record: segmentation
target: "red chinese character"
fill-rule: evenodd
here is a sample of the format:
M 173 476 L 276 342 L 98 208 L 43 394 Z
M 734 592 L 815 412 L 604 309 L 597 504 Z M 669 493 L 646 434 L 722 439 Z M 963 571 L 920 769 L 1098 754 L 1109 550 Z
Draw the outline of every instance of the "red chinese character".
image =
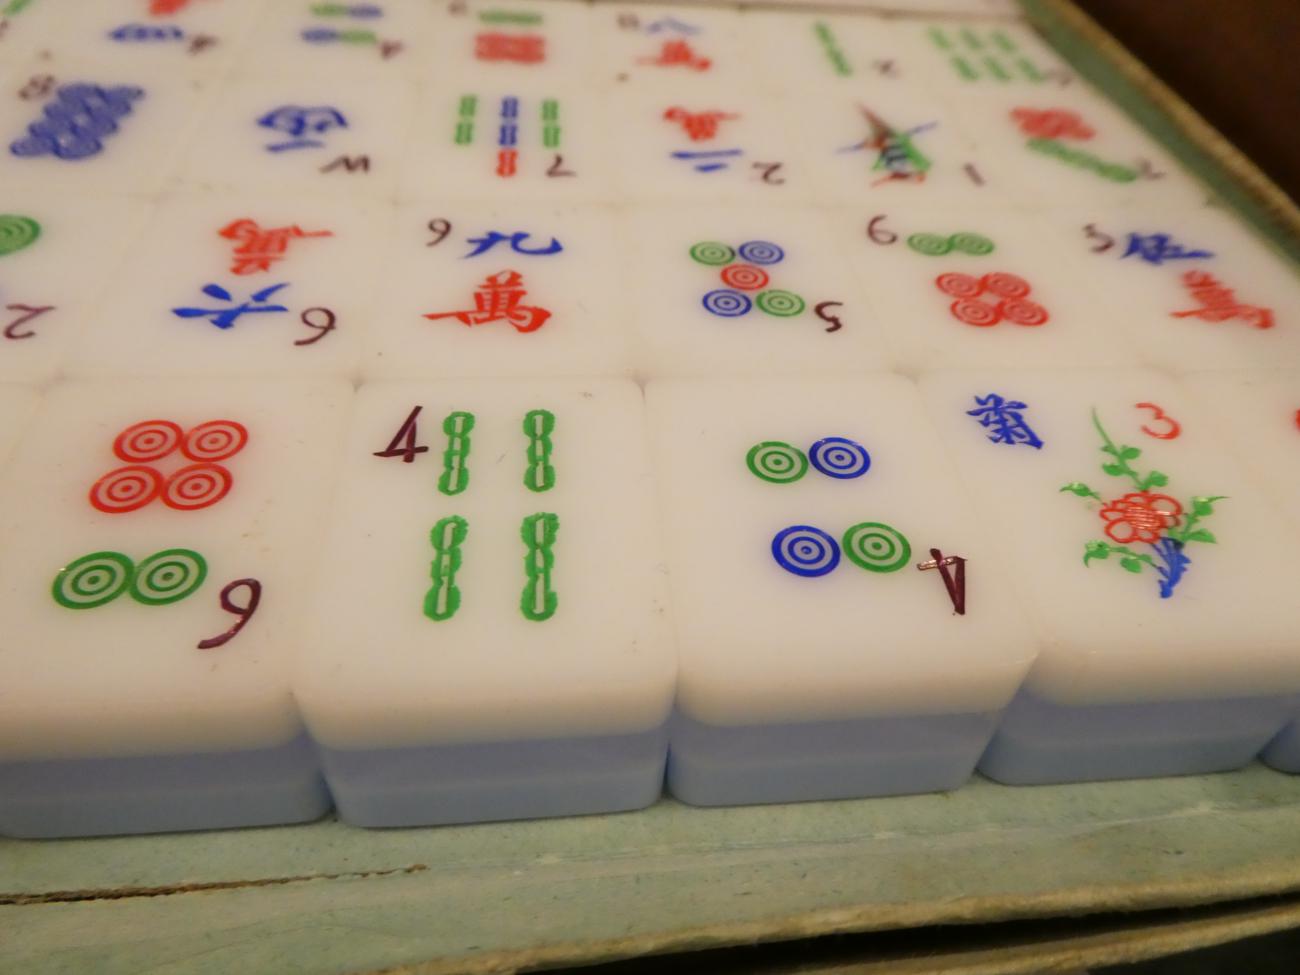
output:
M 422 317 L 431 320 L 453 318 L 468 326 L 480 325 L 498 321 L 508 321 L 518 332 L 531 332 L 540 329 L 551 316 L 550 310 L 520 303 L 527 295 L 521 275 L 509 269 L 488 277 L 475 292 L 475 306 L 474 310 L 427 314 Z
M 476 36 L 475 58 L 481 61 L 509 61 L 528 64 L 543 62 L 545 58 L 545 37 L 538 35 L 515 35 L 500 33 L 481 33 Z
M 697 71 L 707 71 L 711 65 L 711 59 L 698 57 L 686 40 L 666 40 L 662 44 L 659 56 L 640 58 L 637 63 L 659 66 L 672 66 L 683 65 Z
M 217 233 L 224 238 L 241 242 L 235 247 L 231 272 L 237 275 L 246 275 L 262 271 L 269 271 L 272 263 L 283 259 L 291 238 L 328 237 L 333 235 L 330 231 L 306 232 L 297 226 L 263 229 L 254 220 L 243 218 L 232 222 Z
M 1275 324 L 1272 309 L 1240 303 L 1233 290 L 1224 286 L 1210 273 L 1189 270 L 1183 276 L 1183 281 L 1195 299 L 1201 303 L 1201 308 L 1171 313 L 1171 317 L 1182 318 L 1195 317 L 1207 322 L 1218 323 L 1233 320 L 1245 321 L 1261 329 L 1271 328 Z
M 192 0 L 150 0 L 149 7 L 149 13 L 153 16 L 168 16 L 182 11 L 188 7 Z
M 1012 118 L 1016 121 L 1022 133 L 1031 137 L 1051 139 L 1070 139 L 1084 141 L 1092 139 L 1095 135 L 1095 131 L 1085 123 L 1080 115 L 1073 111 L 1062 109 L 1039 110 L 1027 108 L 1016 108 L 1011 113 Z
M 679 123 L 692 141 L 710 141 L 717 135 L 720 121 L 740 118 L 738 114 L 719 111 L 692 112 L 680 107 L 673 107 L 666 110 L 662 116 L 666 120 Z

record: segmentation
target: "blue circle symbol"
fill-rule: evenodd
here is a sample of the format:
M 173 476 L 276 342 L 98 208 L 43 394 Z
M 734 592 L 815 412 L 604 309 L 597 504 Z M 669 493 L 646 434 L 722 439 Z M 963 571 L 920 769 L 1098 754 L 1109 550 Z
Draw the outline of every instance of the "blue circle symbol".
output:
M 814 468 L 825 475 L 839 479 L 848 479 L 860 477 L 870 469 L 871 459 L 867 450 L 855 441 L 842 437 L 828 437 L 817 441 L 808 451 L 809 460 Z
M 723 317 L 737 317 L 745 315 L 751 310 L 752 300 L 742 292 L 729 289 L 716 289 L 705 294 L 702 300 L 703 305 L 710 313 Z
M 780 566 L 790 573 L 805 577 L 818 577 L 828 574 L 838 566 L 841 556 L 840 547 L 832 536 L 817 528 L 805 525 L 795 525 L 782 530 L 773 539 L 771 546 L 773 557 Z
M 765 241 L 749 241 L 740 245 L 737 250 L 740 257 L 745 262 L 758 265 L 769 265 L 779 263 L 784 259 L 785 253 L 779 245 Z

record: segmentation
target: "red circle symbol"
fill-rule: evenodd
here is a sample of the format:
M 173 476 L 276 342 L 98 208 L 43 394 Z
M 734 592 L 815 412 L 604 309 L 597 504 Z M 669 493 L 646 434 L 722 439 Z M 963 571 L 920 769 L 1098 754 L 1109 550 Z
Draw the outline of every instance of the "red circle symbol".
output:
M 978 299 L 968 298 L 951 303 L 951 312 L 958 320 L 966 324 L 978 327 L 988 327 L 998 324 L 1003 318 L 999 307 Z
M 229 492 L 233 483 L 232 475 L 224 466 L 212 463 L 201 463 L 181 468 L 168 478 L 162 496 L 163 503 L 176 510 L 196 510 L 216 504 Z
M 1029 300 L 1012 298 L 999 303 L 998 310 L 1004 319 L 1015 324 L 1025 326 L 1038 326 L 1048 322 L 1050 315 L 1042 305 Z
M 217 420 L 199 424 L 186 433 L 181 448 L 182 453 L 189 459 L 202 462 L 223 460 L 236 454 L 245 446 L 248 439 L 247 429 L 238 422 L 226 420 Z
M 759 290 L 767 286 L 769 282 L 769 275 L 757 266 L 745 264 L 732 264 L 721 271 L 722 281 L 730 287 L 740 290 Z
M 993 272 L 984 276 L 981 280 L 981 286 L 989 292 L 1001 298 L 1008 298 L 1013 299 L 1026 297 L 1031 292 L 1031 286 L 1023 279 L 1015 275 L 1001 272 Z
M 163 477 L 155 468 L 139 465 L 129 465 L 109 472 L 96 481 L 89 493 L 89 501 L 96 509 L 109 514 L 127 513 L 145 506 L 158 497 L 163 487 Z
M 168 455 L 180 445 L 184 433 L 178 424 L 165 420 L 150 420 L 131 425 L 119 433 L 113 444 L 113 451 L 121 460 L 129 462 L 143 462 L 157 460 Z
M 936 285 L 942 292 L 957 298 L 975 298 L 983 293 L 984 287 L 981 281 L 967 274 L 953 272 L 943 274 L 936 278 Z

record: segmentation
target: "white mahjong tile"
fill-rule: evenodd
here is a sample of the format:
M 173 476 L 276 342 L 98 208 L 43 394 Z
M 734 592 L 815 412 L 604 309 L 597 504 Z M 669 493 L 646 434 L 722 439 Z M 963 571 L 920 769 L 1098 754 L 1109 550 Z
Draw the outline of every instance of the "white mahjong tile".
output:
M 891 365 L 878 320 L 840 252 L 839 240 L 821 214 L 787 209 L 688 208 L 680 207 L 632 210 L 622 232 L 633 290 L 627 318 L 635 325 L 635 361 L 638 374 L 647 377 L 764 374 L 857 374 Z
M 166 197 L 95 309 L 93 324 L 84 329 L 67 360 L 66 372 L 79 377 L 149 375 L 280 375 L 353 377 L 357 370 L 363 334 L 374 325 L 374 289 L 391 220 L 389 206 L 370 201 L 338 201 L 321 196 L 272 197 L 230 191 Z
M 0 190 L 0 380 L 43 383 L 59 375 L 69 353 L 87 330 L 95 326 L 102 306 L 102 292 L 131 250 L 152 206 L 136 199 L 5 190 Z
M 362 373 L 365 379 L 482 376 L 625 376 L 631 374 L 630 334 L 633 311 L 626 292 L 612 218 L 607 212 L 587 208 L 460 203 L 449 197 L 402 204 L 365 336 Z
M 437 194 L 472 200 L 604 201 L 610 196 L 609 175 L 612 151 L 604 145 L 598 104 L 576 89 L 557 89 L 545 83 L 489 88 L 475 78 L 424 90 L 402 169 L 400 197 L 422 199 Z
M 435 44 L 431 7 L 392 0 L 368 2 L 316 2 L 312 0 L 283 0 L 265 6 L 253 28 L 235 70 L 239 74 L 309 75 L 317 77 L 389 75 L 420 78 L 439 50 Z
M 26 189 L 148 193 L 156 190 L 173 173 L 179 159 L 209 109 L 213 88 L 207 83 L 192 79 L 177 80 L 163 70 L 117 66 L 70 67 L 53 73 L 38 59 L 22 67 L 16 75 L 27 80 L 0 93 L 0 185 L 7 190 Z
M 964 115 L 917 85 L 879 85 L 862 92 L 852 89 L 794 95 L 784 101 L 786 139 L 795 143 L 814 182 L 815 200 L 837 206 L 852 202 L 883 207 L 931 207 L 943 205 L 992 205 L 1021 195 L 1005 166 L 969 133 Z
M 31 417 L 37 406 L 39 395 L 35 387 L 10 383 L 0 383 L 0 470 L 5 466 L 11 454 L 26 431 Z
M 1151 371 L 1023 370 L 987 369 L 934 373 L 921 381 L 927 406 L 975 503 L 996 531 L 1006 559 L 1015 571 L 1014 582 L 1039 630 L 1041 650 L 1028 684 L 1033 693 L 1065 706 L 1286 694 L 1300 686 L 1294 622 L 1285 610 L 1295 599 L 1289 572 L 1276 571 L 1279 515 L 1229 454 L 1207 409 L 1174 382 Z
M 932 84 L 979 97 L 1007 92 L 1020 93 L 1073 88 L 1081 84 L 1070 66 L 1031 30 L 1024 26 L 1012 23 L 936 19 L 899 21 L 901 40 Z
M 1217 425 L 1223 440 L 1228 443 L 1245 469 L 1273 504 L 1300 526 L 1300 496 L 1296 493 L 1300 478 L 1300 372 L 1293 361 L 1284 371 L 1222 371 L 1194 373 L 1184 377 L 1183 383 L 1200 407 Z
M 240 48 L 257 6 L 252 0 L 101 0 L 93 4 L 62 4 L 63 14 L 55 34 L 47 40 L 48 57 L 42 60 L 43 66 L 57 75 L 71 68 L 103 65 L 118 70 L 141 67 L 167 73 L 170 78 L 219 74 L 229 67 Z
M 1043 220 L 1059 232 L 1080 269 L 1087 274 L 1092 290 L 1109 309 L 1109 317 L 1122 327 L 1127 349 L 1135 362 L 1177 372 L 1204 369 L 1258 368 L 1263 369 L 1293 368 L 1300 360 L 1300 273 L 1231 213 L 1207 208 L 1073 208 L 1067 211 L 1046 213 Z
M 1046 366 L 1127 364 L 1133 360 L 1129 344 L 1081 272 L 1081 264 L 1065 255 L 1067 241 L 1032 216 L 1013 210 L 895 210 L 884 205 L 841 217 L 837 225 L 846 258 L 880 320 L 882 338 L 900 367 L 910 371 L 971 365 Z
M 344 475 L 329 522 L 299 656 L 295 691 L 313 735 L 328 748 L 348 750 L 582 738 L 647 731 L 663 724 L 672 700 L 674 664 L 640 390 L 631 382 L 529 380 L 501 382 L 381 383 L 362 386 L 346 447 Z
M 281 745 L 300 735 L 301 721 L 288 684 L 293 641 L 332 483 L 351 388 L 345 383 L 168 382 L 64 383 L 48 392 L 6 475 L 0 532 L 0 612 L 7 623 L 0 644 L 0 754 L 6 762 L 255 749 Z
M 1209 193 L 1148 135 L 1100 96 L 1078 85 L 1063 89 L 1038 88 L 1031 91 L 1007 91 L 961 99 L 959 111 L 968 130 L 999 168 L 1013 179 L 1020 196 L 1047 209 L 1095 201 L 1098 205 L 1195 205 L 1205 200 Z
M 852 380 L 653 381 L 647 391 L 654 463 L 660 475 L 669 573 L 679 651 L 678 710 L 692 720 L 713 726 L 758 726 L 907 715 L 969 714 L 999 710 L 1012 696 L 1032 657 L 1030 632 L 992 554 L 985 523 L 955 480 L 913 385 L 899 376 L 865 374 Z M 974 742 L 967 771 L 983 746 Z M 901 751 L 924 744 L 899 741 Z
M 596 84 L 606 88 L 672 92 L 678 96 L 705 95 L 721 85 L 736 90 L 754 90 L 767 69 L 747 40 L 740 11 L 716 8 L 617 3 L 600 3 L 593 7 L 591 35 L 596 41 L 593 62 Z
M 634 202 L 654 200 L 741 200 L 774 204 L 802 202 L 813 192 L 812 171 L 801 158 L 786 124 L 786 111 L 778 99 L 756 92 L 721 87 L 687 93 L 675 88 L 666 91 L 644 87 L 609 93 L 604 102 L 605 127 L 608 132 L 620 198 Z
M 186 186 L 289 190 L 299 193 L 390 196 L 395 188 L 415 109 L 414 84 L 398 78 L 354 79 L 333 75 L 308 81 L 299 77 L 269 76 L 255 80 L 247 78 L 226 85 L 206 117 L 182 168 L 182 180 Z
M 541 4 L 523 0 L 443 0 L 435 5 L 435 54 L 424 63 L 425 77 L 436 83 L 434 90 L 440 94 L 462 88 L 469 78 L 480 87 L 506 87 L 524 94 L 535 91 L 534 85 L 578 86 L 588 79 L 594 54 L 590 27 L 592 15 L 588 4 L 574 0 L 554 0 Z

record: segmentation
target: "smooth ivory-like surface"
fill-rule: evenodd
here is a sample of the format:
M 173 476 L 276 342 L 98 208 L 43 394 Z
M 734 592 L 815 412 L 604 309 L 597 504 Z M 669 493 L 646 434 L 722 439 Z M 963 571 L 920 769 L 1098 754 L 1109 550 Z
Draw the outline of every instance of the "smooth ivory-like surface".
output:
M 7 471 L 0 536 L 0 615 L 6 622 L 0 649 L 0 755 L 5 761 L 126 756 L 263 748 L 282 745 L 300 733 L 302 725 L 289 688 L 290 659 L 299 630 L 308 566 L 314 563 L 351 391 L 345 383 L 142 381 L 62 384 L 50 391 Z M 203 433 L 157 459 L 133 461 L 135 480 L 99 480 L 129 464 L 113 453 L 120 432 L 143 421 L 170 421 L 186 433 L 204 422 L 227 421 L 226 426 Z M 227 587 L 236 580 L 257 580 L 261 601 L 243 629 L 221 647 L 200 650 L 196 644 L 225 634 L 239 619 L 221 605 L 223 592 L 235 607 L 249 606 L 252 586 Z M 132 510 L 104 511 L 92 504 L 124 510 L 132 497 L 144 503 L 151 479 L 165 482 L 173 507 L 158 497 Z M 145 435 L 127 452 L 143 458 L 165 448 L 170 440 Z M 229 489 L 221 496 L 219 472 L 175 474 L 199 464 L 224 466 Z M 193 457 L 220 456 L 243 438 L 231 424 L 241 424 L 247 435 L 243 448 L 226 459 L 196 462 Z M 149 556 L 174 549 L 186 550 L 176 571 Z M 100 571 L 71 563 L 93 553 L 109 553 Z
M 664 569 L 656 530 L 641 391 L 631 382 L 593 381 L 531 381 L 368 384 L 362 388 L 343 457 L 343 471 L 298 658 L 295 692 L 314 736 L 329 748 L 354 749 L 620 734 L 645 731 L 663 724 L 672 700 L 674 667 Z M 398 430 L 419 406 L 412 444 L 428 448 L 406 463 L 402 456 L 377 457 L 374 453 L 404 446 Z
M 754 725 L 925 713 L 946 714 L 997 710 L 1009 699 L 1032 659 L 1032 641 L 1021 610 L 991 557 L 991 543 L 952 475 L 912 384 L 899 377 L 876 373 L 851 381 L 652 381 L 647 392 L 665 528 L 680 659 L 677 707 L 696 721 L 719 725 Z M 835 566 L 821 575 L 800 575 L 783 568 L 774 555 L 774 537 L 794 525 L 825 532 L 843 552 Z M 766 480 L 751 472 L 747 458 L 755 445 L 782 441 L 808 458 L 804 476 L 785 484 Z M 938 570 L 918 571 L 932 547 L 966 559 L 966 615 L 958 616 Z M 862 455 L 813 446 L 831 437 L 847 438 L 869 454 L 869 467 L 861 476 L 839 477 L 818 472 L 812 459 L 844 475 L 863 468 Z M 808 557 L 793 536 L 781 548 L 783 558 L 807 569 L 824 569 L 832 562 L 823 538 L 821 557 Z M 855 547 L 843 541 L 850 529 L 871 522 Z M 778 458 L 754 462 L 763 470 L 785 469 Z
M 0 386 L 0 470 L 6 464 L 14 449 L 24 434 L 29 420 L 35 410 L 40 396 L 34 387 L 3 382 Z
M 1229 453 L 1210 414 L 1215 405 L 1162 376 L 1137 370 L 1063 371 L 970 370 L 930 374 L 920 383 L 927 407 L 974 505 L 992 522 L 1010 586 L 1038 629 L 1039 655 L 1025 687 L 1056 704 L 1074 706 L 1282 695 L 1300 688 L 1300 656 L 1291 605 L 1294 579 L 1276 563 L 1279 533 L 1288 524 Z

